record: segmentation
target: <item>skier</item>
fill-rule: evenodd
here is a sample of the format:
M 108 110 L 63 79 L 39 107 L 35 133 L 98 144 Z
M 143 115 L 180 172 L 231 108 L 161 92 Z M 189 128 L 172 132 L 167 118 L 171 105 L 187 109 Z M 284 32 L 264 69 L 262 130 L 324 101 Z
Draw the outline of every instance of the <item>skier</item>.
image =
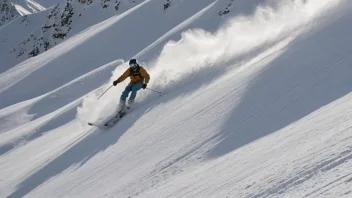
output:
M 133 104 L 136 97 L 137 91 L 141 89 L 141 88 L 145 89 L 150 79 L 150 77 L 146 70 L 141 66 L 138 64 L 136 59 L 131 59 L 129 62 L 130 68 L 125 71 L 118 79 L 113 82 L 114 87 L 115 86 L 119 83 L 123 81 L 129 76 L 131 80 L 129 84 L 127 85 L 120 98 L 119 106 L 118 108 L 118 112 L 122 112 L 125 108 L 126 100 L 129 94 L 129 92 L 132 92 L 129 98 L 127 106 L 127 109 L 131 108 Z

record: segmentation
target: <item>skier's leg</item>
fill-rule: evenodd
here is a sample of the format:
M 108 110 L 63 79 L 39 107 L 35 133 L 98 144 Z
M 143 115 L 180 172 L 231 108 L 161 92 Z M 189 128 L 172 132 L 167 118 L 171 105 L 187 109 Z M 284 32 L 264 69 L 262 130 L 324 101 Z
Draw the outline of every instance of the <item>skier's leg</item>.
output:
M 131 88 L 132 93 L 131 94 L 130 99 L 133 99 L 133 101 L 136 97 L 137 91 L 141 89 L 143 85 L 143 82 L 139 82 L 139 83 L 133 85 L 132 90 Z
M 133 85 L 131 92 L 132 90 L 132 92 L 128 102 L 128 108 L 131 107 L 134 102 L 134 100 L 136 97 L 137 91 L 141 89 L 143 85 L 143 82 L 139 82 L 139 83 Z
M 120 101 L 118 109 L 118 112 L 123 111 L 125 107 L 125 103 L 126 99 L 131 91 L 133 86 L 133 84 L 129 84 L 122 93 L 121 98 L 120 96 Z
M 121 100 L 126 101 L 127 98 L 129 94 L 130 91 L 131 93 L 133 86 L 133 84 L 128 84 L 130 85 L 127 85 L 125 89 L 122 93 L 121 97 L 120 98 Z

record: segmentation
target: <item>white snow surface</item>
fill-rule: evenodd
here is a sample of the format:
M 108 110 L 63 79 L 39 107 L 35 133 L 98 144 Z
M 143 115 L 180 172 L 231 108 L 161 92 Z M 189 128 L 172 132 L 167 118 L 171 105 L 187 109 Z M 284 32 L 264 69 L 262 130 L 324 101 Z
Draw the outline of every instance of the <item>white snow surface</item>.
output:
M 78 32 L 60 44 L 37 56 L 22 62 L 0 74 L 0 197 L 152 197 L 229 197 L 233 198 L 252 197 L 352 197 L 352 26 L 352 2 L 348 0 L 282 0 L 278 1 L 238 0 L 209 0 L 173 1 L 170 7 L 164 11 L 162 0 L 141 1 L 132 8 Z M 121 93 L 128 82 L 121 83 L 111 89 L 101 98 L 97 99 L 128 66 L 126 62 L 131 58 L 137 58 L 152 76 L 148 87 L 162 92 L 161 96 L 149 90 L 139 90 L 134 108 L 113 127 L 105 130 L 86 125 L 89 122 L 102 123 L 114 114 Z M 33 21 L 41 21 L 45 14 L 37 13 L 29 18 Z M 20 31 L 20 25 L 14 20 L 8 31 Z M 229 6 L 230 13 L 219 16 L 219 12 Z M 10 45 L 17 40 L 11 36 Z M 7 47 L 0 46 L 1 54 Z
M 28 0 L 26 1 L 30 1 L 40 5 L 40 6 L 45 8 L 49 8 L 53 6 L 58 3 L 63 2 L 63 0 Z
M 38 4 L 37 0 L 9 0 L 16 8 L 21 14 L 22 15 L 26 15 L 42 11 L 44 11 L 46 8 L 39 3 Z M 47 3 L 49 3 L 51 1 L 52 3 L 49 7 L 55 4 L 53 0 L 48 0 L 47 1 Z M 55 0 L 55 2 L 59 2 L 59 0 Z M 46 4 L 47 5 L 49 5 L 50 4 Z
M 21 42 L 26 41 L 29 37 L 29 35 L 33 34 L 37 30 L 41 28 L 45 21 L 46 17 L 50 13 L 50 9 L 45 11 L 28 15 L 19 17 L 12 21 L 8 24 L 0 28 L 0 59 L 3 61 L 0 67 L 0 72 L 3 72 L 9 69 L 17 63 L 18 61 L 15 55 L 12 55 L 12 53 L 15 54 L 14 50 L 17 45 L 20 45 Z

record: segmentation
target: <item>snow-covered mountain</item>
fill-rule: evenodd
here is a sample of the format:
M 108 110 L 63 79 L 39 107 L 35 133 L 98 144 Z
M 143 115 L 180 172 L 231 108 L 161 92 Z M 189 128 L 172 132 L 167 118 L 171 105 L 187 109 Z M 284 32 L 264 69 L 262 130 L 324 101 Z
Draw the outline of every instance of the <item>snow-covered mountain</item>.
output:
M 97 1 L 68 0 L 62 1 L 44 12 L 36 14 L 41 16 L 39 20 L 37 16 L 25 15 L 19 18 L 7 27 L 0 32 L 3 36 L 2 45 L 3 50 L 2 58 L 6 64 L 1 71 L 6 70 L 19 63 L 29 58 L 36 56 L 41 53 L 46 51 L 64 41 L 64 40 L 93 25 L 103 21 L 115 15 L 120 14 L 134 6 L 139 4 L 141 1 L 120 0 L 110 1 L 105 0 Z M 9 34 L 7 33 L 13 29 L 20 29 L 20 36 L 16 34 Z M 26 27 L 31 23 L 35 24 L 28 28 Z M 6 42 L 9 40 L 16 40 L 16 42 Z M 26 37 L 23 38 L 22 34 L 26 34 Z M 17 38 L 21 38 L 20 42 Z
M 60 0 L 44 0 L 46 1 L 38 0 L 1 0 L 0 3 L 2 21 L 1 22 L 0 27 L 5 24 L 16 18 L 16 17 L 26 15 L 43 11 L 47 8 L 48 8 L 60 2 Z M 44 7 L 42 3 L 44 3 L 46 7 Z
M 28 5 L 28 6 L 32 7 L 36 7 L 37 9 L 40 8 L 39 10 L 42 10 L 43 8 L 47 9 L 51 7 L 56 5 L 58 3 L 66 1 L 64 0 L 25 0 Z
M 0 54 L 1 64 L 0 83 L 0 197 L 237 197 L 350 197 L 352 193 L 352 130 L 352 79 L 351 38 L 352 2 L 347 0 L 266 0 L 203 0 L 183 1 L 179 0 L 65 1 L 50 7 L 37 0 L 46 10 L 18 17 L 0 28 Z M 137 58 L 150 74 L 151 78 L 148 88 L 161 91 L 161 96 L 150 90 L 139 90 L 134 109 L 113 127 L 105 130 L 90 126 L 88 122 L 101 123 L 113 116 L 121 93 L 128 81 L 110 89 L 101 99 L 97 99 L 128 67 L 126 62 L 131 58 Z
M 0 1 L 1 16 L 0 27 L 5 25 L 14 19 L 21 15 L 21 14 L 12 3 L 8 0 L 4 0 Z
M 16 8 L 22 15 L 27 15 L 33 13 L 39 12 L 41 11 L 45 11 L 43 10 L 47 9 L 34 0 L 9 0 Z

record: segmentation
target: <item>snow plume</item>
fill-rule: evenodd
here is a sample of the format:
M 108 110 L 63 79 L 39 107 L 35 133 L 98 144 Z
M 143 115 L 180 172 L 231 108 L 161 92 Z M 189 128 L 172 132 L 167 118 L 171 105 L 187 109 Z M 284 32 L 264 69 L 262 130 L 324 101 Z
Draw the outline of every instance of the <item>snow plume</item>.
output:
M 176 42 L 172 41 L 167 43 L 156 61 L 150 65 L 155 66 L 151 72 L 152 80 L 150 86 L 163 90 L 175 83 L 190 79 L 190 84 L 196 80 L 205 81 L 201 79 L 194 79 L 192 74 L 202 69 L 202 73 L 206 68 L 217 71 L 224 70 L 226 66 L 248 61 L 277 43 L 286 38 L 290 37 L 294 38 L 305 30 L 322 15 L 327 14 L 327 10 L 338 5 L 340 1 L 334 0 L 298 0 L 294 1 L 290 0 L 285 0 L 277 4 L 270 2 L 265 6 L 258 7 L 254 14 L 250 16 L 242 16 L 229 19 L 217 32 L 213 33 L 208 32 L 201 29 L 193 29 L 182 33 L 182 39 Z M 208 76 L 201 76 L 200 78 L 208 78 Z
M 87 125 L 87 122 L 93 122 L 93 121 L 97 124 L 101 124 L 110 116 L 116 111 L 117 106 L 119 99 L 120 94 L 122 90 L 122 86 L 113 87 L 106 92 L 103 96 L 99 98 L 112 84 L 113 79 L 109 83 L 95 90 L 89 94 L 85 96 L 80 107 L 78 107 L 76 116 L 78 120 L 80 120 L 82 125 L 85 126 Z M 114 66 L 118 68 L 114 70 L 122 70 L 124 66 L 124 60 L 116 60 L 101 67 L 102 68 L 113 68 L 109 71 L 113 71 Z
M 193 91 L 187 85 L 196 83 L 200 86 L 208 82 L 215 78 L 224 71 L 239 66 L 249 62 L 254 58 L 287 38 L 293 39 L 313 24 L 317 18 L 326 14 L 329 9 L 338 5 L 340 1 L 332 0 L 299 0 L 295 1 L 287 0 L 282 1 L 278 4 L 268 2 L 267 6 L 258 7 L 254 14 L 250 16 L 241 16 L 230 19 L 220 27 L 218 31 L 213 33 L 200 29 L 192 29 L 182 33 L 182 38 L 178 41 L 169 41 L 164 47 L 159 57 L 155 60 L 147 64 L 146 67 L 151 75 L 151 81 L 148 86 L 151 88 L 160 90 L 164 92 L 172 89 L 184 87 L 183 91 Z M 89 114 L 89 121 L 95 121 L 101 123 L 102 119 L 112 115 L 116 110 L 119 98 L 128 80 L 113 88 L 108 92 L 98 101 L 96 98 L 111 85 L 113 80 L 117 79 L 128 67 L 127 62 L 118 66 L 107 85 L 90 95 L 84 100 L 81 114 Z M 138 92 L 137 103 L 145 99 L 149 92 Z

